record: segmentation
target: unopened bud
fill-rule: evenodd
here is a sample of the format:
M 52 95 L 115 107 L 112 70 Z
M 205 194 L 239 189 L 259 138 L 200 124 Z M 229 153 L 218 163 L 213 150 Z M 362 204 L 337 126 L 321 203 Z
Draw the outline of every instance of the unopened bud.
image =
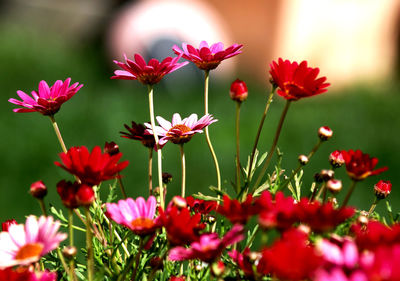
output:
M 39 199 L 43 199 L 47 194 L 47 188 L 43 182 L 44 181 L 37 181 L 33 183 L 32 183 L 30 187 L 30 194 L 35 198 Z
M 172 200 L 173 204 L 176 206 L 180 209 L 186 208 L 187 207 L 187 203 L 185 199 L 180 196 L 174 196 Z
M 216 220 L 215 216 L 210 215 L 210 216 L 207 217 L 208 224 L 209 223 L 211 224 L 214 223 Z
M 201 272 L 203 270 L 203 266 L 199 264 L 197 264 L 198 265 L 195 265 L 194 269 L 196 270 L 194 271 Z
M 309 159 L 306 155 L 299 155 L 298 160 L 300 164 L 304 166 L 305 165 L 308 163 Z
M 320 127 L 318 131 L 318 135 L 321 141 L 325 141 L 331 138 L 333 134 L 333 131 L 327 126 L 322 126 L 324 127 Z
M 390 194 L 392 186 L 391 182 L 389 181 L 380 180 L 377 184 L 374 185 L 374 192 L 377 198 L 379 199 L 383 199 L 387 197 Z
M 311 229 L 308 225 L 302 224 L 300 224 L 297 228 L 298 230 L 303 232 L 303 233 L 307 234 L 307 235 L 311 233 Z
M 342 166 L 345 162 L 344 158 L 341 152 L 342 151 L 337 150 L 333 152 L 332 152 L 329 157 L 329 161 L 332 167 L 334 168 L 338 168 Z
M 162 174 L 162 180 L 164 184 L 169 184 L 172 180 L 172 174 L 165 172 L 163 173 Z
M 360 225 L 364 225 L 368 224 L 369 220 L 367 215 L 361 214 L 357 219 L 358 223 L 362 224 Z
M 332 179 L 327 181 L 326 186 L 329 191 L 334 194 L 336 194 L 341 191 L 342 187 L 342 183 L 341 180 Z
M 63 248 L 62 253 L 65 258 L 70 259 L 74 258 L 76 256 L 77 252 L 77 251 L 76 247 L 72 246 L 67 246 Z
M 261 258 L 261 254 L 257 252 L 250 252 L 248 256 L 249 260 L 252 262 L 254 262 L 260 259 Z
M 119 152 L 119 147 L 116 143 L 112 141 L 113 142 L 108 143 L 107 141 L 105 144 L 104 149 L 104 153 L 108 153 L 111 156 L 118 154 L 120 151 Z
M 333 179 L 334 175 L 334 171 L 332 170 L 327 170 L 323 169 L 325 170 L 321 170 L 320 175 L 322 179 L 322 181 L 324 181 L 325 182 L 330 180 Z
M 76 199 L 79 205 L 85 206 L 89 206 L 94 202 L 95 198 L 95 194 L 92 187 L 89 186 L 85 184 L 82 184 L 79 188 L 77 193 L 76 194 Z
M 221 261 L 217 261 L 219 262 L 214 262 L 211 266 L 211 273 L 216 277 L 220 277 L 224 274 L 225 270 L 225 266 L 223 262 Z
M 333 206 L 336 207 L 338 206 L 338 202 L 336 198 L 334 197 L 328 197 L 328 200 L 327 200 L 330 204 L 331 202 Z
M 238 102 L 242 102 L 246 100 L 248 95 L 248 90 L 245 82 L 238 79 L 236 79 L 231 85 L 230 91 L 230 95 L 231 99 Z

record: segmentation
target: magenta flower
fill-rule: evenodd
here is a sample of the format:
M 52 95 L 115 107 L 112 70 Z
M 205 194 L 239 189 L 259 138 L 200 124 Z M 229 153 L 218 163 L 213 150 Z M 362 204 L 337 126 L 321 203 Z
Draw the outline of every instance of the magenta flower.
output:
M 33 216 L 29 216 L 26 221 L 25 225 L 19 224 L 10 225 L 7 232 L 0 232 L 0 269 L 11 267 L 17 265 L 28 265 L 39 260 L 39 258 L 56 248 L 57 248 L 60 242 L 66 239 L 67 235 L 66 234 L 57 232 L 59 228 L 60 224 L 58 221 L 54 222 L 53 218 L 42 216 L 37 221 L 37 218 Z
M 106 203 L 107 212 L 107 216 L 109 217 L 117 223 L 127 227 L 132 230 L 135 234 L 143 236 L 153 234 L 157 228 L 159 228 L 161 225 L 158 218 L 154 218 L 156 209 L 156 200 L 154 196 L 150 196 L 146 202 L 143 197 L 136 198 L 136 201 L 131 198 L 127 198 L 126 200 L 121 200 L 117 203 Z
M 214 44 L 209 47 L 208 43 L 206 41 L 202 41 L 197 49 L 192 46 L 185 43 L 182 44 L 182 50 L 175 44 L 172 49 L 175 53 L 192 62 L 200 69 L 208 71 L 214 69 L 224 60 L 237 55 L 241 53 L 243 45 L 235 44 L 225 49 L 223 43 L 219 42 Z
M 221 240 L 216 233 L 206 234 L 201 235 L 198 242 L 193 242 L 190 246 L 190 248 L 178 247 L 171 249 L 169 255 L 169 259 L 175 261 L 179 261 L 193 259 L 199 259 L 205 262 L 211 263 L 222 254 L 223 250 L 228 246 L 238 242 L 244 239 L 243 230 L 244 229 L 242 225 L 235 225 L 231 230 L 227 232 L 225 236 Z
M 71 78 L 67 78 L 63 83 L 60 79 L 56 81 L 53 86 L 49 87 L 45 81 L 40 81 L 38 91 L 32 91 L 31 93 L 32 97 L 31 97 L 22 91 L 18 90 L 17 92 L 18 96 L 22 99 L 22 101 L 12 98 L 8 100 L 9 102 L 23 107 L 14 109 L 13 111 L 18 113 L 31 112 L 38 112 L 44 115 L 51 116 L 58 112 L 62 104 L 67 101 L 78 92 L 78 90 L 84 85 L 77 83 L 70 85 Z
M 180 115 L 177 113 L 175 113 L 172 118 L 172 123 L 159 116 L 156 117 L 157 120 L 160 126 L 156 126 L 155 130 L 160 137 L 159 144 L 161 147 L 166 144 L 170 140 L 176 144 L 182 144 L 187 142 L 191 139 L 194 134 L 198 133 L 202 133 L 204 128 L 213 123 L 218 121 L 208 114 L 203 116 L 198 120 L 197 114 L 191 114 L 189 117 L 182 120 Z M 145 123 L 145 126 L 149 129 L 146 131 L 150 134 L 154 134 L 149 123 Z
M 134 61 L 127 58 L 124 53 L 124 56 L 126 63 L 124 63 L 114 60 L 114 64 L 115 63 L 124 70 L 117 70 L 114 72 L 115 76 L 112 76 L 111 79 L 136 80 L 146 85 L 153 85 L 158 83 L 165 75 L 174 71 L 189 63 L 188 62 L 178 63 L 180 56 L 174 58 L 168 57 L 161 62 L 153 58 L 147 63 L 144 59 L 140 54 L 134 54 Z

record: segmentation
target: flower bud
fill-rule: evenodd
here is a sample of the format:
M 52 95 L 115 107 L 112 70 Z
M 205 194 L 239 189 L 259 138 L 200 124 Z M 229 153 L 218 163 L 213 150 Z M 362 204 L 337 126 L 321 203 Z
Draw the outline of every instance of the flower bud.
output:
M 207 222 L 211 224 L 212 224 L 216 221 L 216 217 L 211 215 L 210 214 L 207 218 Z
M 321 170 L 321 172 L 314 175 L 315 181 L 318 182 L 324 182 L 328 181 L 334 177 L 334 171 L 332 170 Z
M 47 194 L 47 188 L 43 182 L 44 181 L 37 181 L 33 183 L 32 183 L 30 187 L 30 194 L 35 198 L 39 199 L 43 199 Z
M 322 126 L 324 127 L 320 127 L 318 131 L 318 135 L 321 141 L 325 141 L 331 138 L 333 134 L 333 131 L 327 126 Z
M 298 160 L 300 164 L 304 166 L 305 165 L 308 163 L 309 159 L 306 155 L 299 155 Z
M 341 191 L 342 187 L 342 183 L 341 180 L 331 179 L 327 181 L 326 186 L 326 187 L 331 193 L 336 194 Z
M 329 157 L 329 161 L 333 169 L 334 168 L 338 168 L 345 164 L 345 161 L 341 152 L 342 151 L 337 150 L 333 152 L 332 152 Z
M 172 182 L 172 174 L 165 172 L 163 173 L 162 174 L 162 180 L 164 184 L 170 184 L 168 183 Z
M 377 198 L 379 199 L 383 199 L 387 197 L 390 194 L 392 186 L 391 182 L 389 181 L 380 180 L 377 184 L 374 185 L 374 192 Z
M 212 275 L 216 277 L 220 277 L 224 274 L 225 270 L 225 266 L 223 262 L 221 261 L 217 261 L 219 262 L 214 262 L 211 266 L 211 271 Z
M 76 256 L 77 252 L 77 251 L 76 247 L 72 246 L 67 246 L 63 248 L 62 253 L 65 258 L 69 260 L 70 259 L 74 258 Z
M 362 225 L 367 225 L 369 221 L 368 216 L 364 214 L 359 214 L 361 215 L 357 218 L 357 222 L 361 224 Z
M 236 79 L 231 85 L 230 91 L 230 95 L 231 99 L 238 102 L 242 102 L 246 100 L 248 95 L 248 90 L 245 82 L 238 79 Z
M 95 198 L 95 194 L 93 188 L 85 184 L 82 184 L 79 188 L 76 194 L 76 199 L 79 205 L 84 206 L 89 206 L 94 202 Z
M 2 223 L 2 230 L 3 232 L 7 232 L 10 226 L 14 224 L 18 224 L 17 223 L 15 219 L 10 219 L 12 220 L 6 220 L 6 221 Z
M 338 206 L 338 202 L 336 198 L 334 197 L 328 197 L 327 202 L 332 203 L 332 204 L 336 209 Z
M 118 154 L 120 151 L 119 152 L 119 147 L 116 143 L 112 141 L 113 142 L 108 143 L 107 141 L 105 144 L 104 149 L 104 153 L 108 153 L 111 156 Z
M 186 208 L 187 207 L 187 203 L 185 199 L 180 196 L 174 196 L 172 200 L 172 203 L 177 207 L 180 209 Z
M 309 226 L 304 224 L 300 224 L 297 228 L 297 230 L 298 230 L 308 235 L 311 233 L 311 228 Z
M 194 266 L 194 270 L 198 272 L 201 272 L 203 270 L 203 266 L 201 264 L 197 264 Z

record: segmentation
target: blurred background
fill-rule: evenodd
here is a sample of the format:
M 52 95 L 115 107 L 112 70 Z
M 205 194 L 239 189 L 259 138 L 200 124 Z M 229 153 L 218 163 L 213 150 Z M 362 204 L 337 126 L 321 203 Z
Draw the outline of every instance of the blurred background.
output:
M 83 83 L 84 87 L 69 101 L 63 105 L 56 117 L 67 146 L 103 146 L 106 141 L 116 141 L 130 165 L 123 171 L 123 179 L 129 196 L 147 196 L 147 150 L 139 142 L 121 138 L 119 132 L 124 130 L 124 124 L 149 121 L 146 88 L 136 81 L 109 80 L 117 66 L 112 63 L 113 59 L 121 60 L 125 52 L 131 58 L 136 51 L 147 58 L 172 56 L 171 45 L 187 42 L 196 45 L 203 39 L 211 43 L 221 41 L 227 46 L 236 42 L 244 45 L 243 54 L 223 62 L 211 75 L 210 90 L 210 112 L 220 121 L 210 126 L 210 133 L 220 163 L 224 188 L 232 192 L 230 181 L 234 181 L 235 145 L 234 119 L 235 103 L 229 99 L 229 84 L 237 78 L 245 80 L 249 88 L 249 99 L 242 105 L 241 134 L 241 156 L 242 162 L 250 154 L 259 122 L 270 90 L 268 66 L 273 59 L 307 60 L 311 66 L 318 67 L 332 85 L 326 94 L 295 102 L 289 111 L 278 146 L 284 154 L 282 164 L 288 173 L 297 166 L 297 155 L 308 153 L 317 142 L 317 131 L 320 126 L 330 126 L 334 132 L 333 138 L 324 144 L 305 169 L 303 194 L 307 194 L 315 173 L 329 167 L 328 154 L 337 149 L 360 149 L 379 159 L 378 167 L 389 166 L 389 172 L 369 178 L 359 184 L 350 203 L 367 210 L 374 199 L 373 185 L 381 179 L 393 181 L 393 191 L 390 197 L 395 212 L 399 212 L 400 128 L 400 86 L 399 82 L 400 56 L 400 0 L 284 0 L 280 1 L 266 0 L 143 0 L 139 1 L 109 0 L 1 0 L 0 5 L 0 80 L 1 84 L 0 115 L 1 146 L 0 171 L 0 221 L 13 218 L 20 222 L 29 214 L 40 214 L 39 204 L 28 194 L 30 183 L 43 179 L 50 192 L 45 201 L 63 209 L 56 191 L 56 182 L 73 178 L 54 164 L 59 158 L 60 148 L 49 119 L 37 113 L 16 114 L 7 99 L 17 97 L 16 91 L 21 90 L 27 93 L 37 89 L 40 80 L 45 80 L 50 84 L 71 77 L 73 82 Z M 192 64 L 169 75 L 155 87 L 155 113 L 171 120 L 173 113 L 178 112 L 183 116 L 203 113 L 203 75 Z M 187 166 L 187 193 L 209 193 L 208 186 L 216 184 L 214 166 L 203 135 L 197 135 L 185 146 Z M 175 177 L 168 187 L 168 198 L 179 193 L 180 183 L 179 147 L 169 143 L 164 149 L 163 169 Z M 280 97 L 276 96 L 268 114 L 259 145 L 262 153 L 269 149 L 284 102 Z M 336 175 L 347 188 L 351 184 L 342 168 Z M 108 182 L 102 188 L 106 194 Z

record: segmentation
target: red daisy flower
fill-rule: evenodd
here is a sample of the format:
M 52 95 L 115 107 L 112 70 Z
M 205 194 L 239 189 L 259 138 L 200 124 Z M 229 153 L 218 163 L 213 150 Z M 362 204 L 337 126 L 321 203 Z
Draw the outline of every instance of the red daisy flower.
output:
M 251 194 L 249 194 L 244 202 L 240 203 L 237 199 L 232 200 L 226 195 L 223 196 L 223 205 L 218 205 L 217 212 L 224 216 L 229 220 L 230 220 L 232 224 L 246 224 L 249 218 L 254 215 L 258 213 L 260 209 L 259 205 L 256 205 Z
M 366 225 L 355 224 L 351 227 L 351 231 L 356 235 L 355 240 L 357 244 L 360 249 L 373 250 L 380 246 L 385 245 L 390 246 L 396 244 L 400 244 L 400 224 L 395 224 L 390 227 L 385 225 L 378 221 L 371 221 Z
M 191 217 L 189 210 L 186 208 L 179 209 L 177 206 L 168 207 L 165 213 L 160 207 L 159 212 L 161 221 L 166 230 L 168 239 L 171 245 L 175 246 L 186 245 L 199 240 L 200 235 L 199 234 L 200 231 L 205 228 L 205 224 L 201 223 L 201 214 L 197 213 Z
M 182 43 L 182 51 L 176 44 L 172 48 L 175 54 L 179 55 L 188 60 L 196 64 L 196 66 L 200 69 L 208 71 L 214 69 L 224 60 L 237 55 L 241 53 L 243 45 L 235 44 L 225 49 L 223 43 L 219 42 L 209 46 L 206 41 L 202 41 L 200 44 L 198 49 L 186 43 Z
M 129 132 L 120 132 L 121 136 L 122 137 L 130 139 L 137 140 L 141 141 L 143 145 L 149 148 L 153 148 L 155 146 L 155 142 L 154 135 L 150 134 L 145 134 L 147 128 L 143 125 L 145 124 L 136 123 L 133 120 L 130 128 L 127 124 L 124 124 L 124 126 L 127 130 Z
M 347 173 L 351 179 L 356 181 L 360 181 L 370 176 L 379 174 L 387 170 L 387 167 L 380 168 L 376 170 L 373 170 L 378 162 L 378 158 L 371 158 L 368 154 L 364 154 L 361 150 L 352 151 L 354 150 L 345 151 L 341 151 L 345 162 Z
M 17 91 L 18 96 L 23 100 L 21 101 L 12 98 L 8 100 L 9 102 L 24 107 L 22 108 L 17 108 L 12 111 L 20 113 L 29 112 L 38 112 L 44 115 L 52 116 L 59 111 L 62 104 L 67 101 L 74 96 L 83 85 L 78 83 L 75 83 L 70 86 L 71 78 L 69 78 L 64 81 L 58 80 L 56 81 L 53 86 L 49 87 L 47 83 L 42 80 L 39 84 L 38 91 L 32 91 L 31 93 L 32 97 L 31 97 L 22 91 Z
M 152 58 L 147 64 L 144 58 L 139 54 L 134 54 L 134 61 L 129 59 L 124 55 L 126 63 L 123 63 L 115 60 L 113 62 L 125 70 L 117 70 L 114 72 L 116 76 L 112 76 L 111 79 L 133 80 L 137 80 L 143 84 L 148 85 L 153 85 L 158 83 L 165 75 L 174 71 L 189 63 L 188 62 L 178 63 L 180 56 L 174 58 L 170 57 L 165 58 L 164 60 L 160 62 L 156 59 Z
M 116 178 L 120 175 L 117 174 L 126 167 L 130 163 L 127 161 L 117 163 L 122 156 L 122 153 L 118 153 L 112 156 L 107 153 L 102 153 L 100 146 L 95 146 L 91 153 L 84 145 L 80 147 L 73 147 L 69 149 L 67 153 L 59 153 L 62 163 L 55 162 L 56 165 L 63 168 L 72 174 L 78 177 L 81 182 L 90 186 L 98 185 L 103 181 Z
M 314 231 L 320 233 L 330 231 L 332 230 L 349 218 L 353 216 L 355 212 L 353 207 L 346 207 L 338 209 L 335 209 L 332 202 L 322 204 L 318 201 L 314 201 L 310 202 L 307 198 L 303 198 L 296 206 L 296 215 L 299 221 L 307 225 Z
M 210 201 L 199 199 L 195 199 L 191 196 L 189 196 L 185 198 L 187 205 L 192 212 L 203 214 L 208 214 L 212 211 L 216 210 L 217 206 L 217 202 L 215 201 Z
M 326 77 L 316 78 L 319 72 L 319 68 L 312 68 L 307 66 L 307 62 L 304 61 L 299 64 L 296 62 L 291 62 L 288 60 L 283 61 L 282 58 L 278 58 L 278 63 L 274 61 L 270 64 L 270 72 L 272 79 L 274 85 L 279 88 L 277 92 L 278 94 L 288 100 L 297 100 L 301 98 L 317 95 L 326 92 L 329 85 L 329 83 L 325 83 Z

